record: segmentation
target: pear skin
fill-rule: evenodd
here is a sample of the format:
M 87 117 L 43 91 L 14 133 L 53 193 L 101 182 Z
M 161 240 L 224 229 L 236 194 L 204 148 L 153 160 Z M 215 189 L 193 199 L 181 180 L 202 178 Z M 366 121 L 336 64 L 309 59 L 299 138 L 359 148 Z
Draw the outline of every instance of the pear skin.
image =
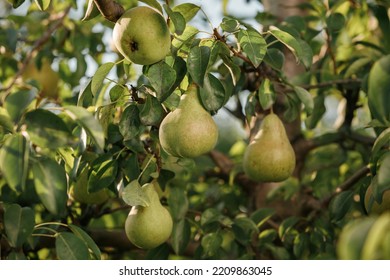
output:
M 176 157 L 193 158 L 197 157 L 210 151 L 215 147 L 218 139 L 218 129 L 215 122 L 209 113 L 204 108 L 200 102 L 198 95 L 198 88 L 196 85 L 192 84 L 182 96 L 178 108 L 168 114 L 163 120 L 160 126 L 159 137 L 162 148 L 169 154 Z
M 25 70 L 23 73 L 22 77 L 26 82 L 30 79 L 35 80 L 40 84 L 41 90 L 40 94 L 44 97 L 54 98 L 54 99 L 58 97 L 59 93 L 58 88 L 59 82 L 59 78 L 58 73 L 53 70 L 50 63 L 48 59 L 42 59 L 42 65 L 40 69 L 37 68 L 34 61 L 30 61 L 27 65 Z
M 125 223 L 125 231 L 127 236 L 131 243 L 138 247 L 146 250 L 155 248 L 165 242 L 171 236 L 173 225 L 173 221 L 169 212 L 161 203 L 157 192 L 153 183 L 149 183 L 143 186 L 143 187 L 150 201 L 149 206 L 145 207 L 138 205 L 132 207 L 130 213 L 129 213 Z
M 380 203 L 374 200 L 372 192 L 373 192 L 373 184 L 370 184 L 366 191 L 365 195 L 364 202 L 365 207 L 368 214 L 379 215 L 387 211 L 390 211 L 390 190 L 385 190 L 382 195 L 382 202 Z M 377 180 L 377 176 L 376 178 L 375 176 L 373 180 Z
M 169 54 L 171 45 L 171 37 L 169 28 L 162 14 L 155 9 L 147 6 L 139 6 L 130 9 L 123 14 L 119 20 L 115 23 L 113 31 L 113 40 L 117 50 L 128 60 L 136 64 L 145 65 L 153 64 L 163 59 Z
M 247 176 L 251 179 L 258 182 L 278 182 L 283 181 L 290 177 L 294 171 L 296 162 L 295 153 L 288 139 L 283 123 L 276 114 L 271 113 L 265 117 L 258 131 L 253 140 L 248 146 L 245 151 L 243 161 L 243 169 Z

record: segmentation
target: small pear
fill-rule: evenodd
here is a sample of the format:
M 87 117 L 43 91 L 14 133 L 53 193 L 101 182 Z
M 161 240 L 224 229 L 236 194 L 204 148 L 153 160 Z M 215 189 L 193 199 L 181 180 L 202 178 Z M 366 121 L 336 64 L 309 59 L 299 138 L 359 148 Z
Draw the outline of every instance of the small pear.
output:
M 125 231 L 128 239 L 136 246 L 143 249 L 152 249 L 164 243 L 171 235 L 173 224 L 172 218 L 169 212 L 161 203 L 157 192 L 153 183 L 149 183 L 143 186 L 143 187 L 150 201 L 149 206 L 145 207 L 138 205 L 132 207 L 130 213 L 129 213 L 125 223 Z
M 218 137 L 218 129 L 215 122 L 209 113 L 204 108 L 200 102 L 198 95 L 198 87 L 193 83 L 182 96 L 178 108 L 168 114 L 163 120 L 160 126 L 159 137 L 162 148 L 169 154 L 176 157 L 195 158 L 210 151 L 215 147 Z
M 373 184 L 376 184 L 377 176 L 375 176 L 372 182 L 368 187 L 365 194 L 364 203 L 367 213 L 370 214 L 379 215 L 387 211 L 390 211 L 390 190 L 385 190 L 382 195 L 382 200 L 380 204 L 376 201 L 375 200 L 373 196 Z
M 262 182 L 278 182 L 283 181 L 292 175 L 295 167 L 295 154 L 287 136 L 283 123 L 276 114 L 271 113 L 265 117 L 261 124 L 260 129 L 246 149 L 243 160 L 243 165 L 244 171 L 249 178 L 255 181 Z
M 70 187 L 69 196 L 75 200 L 81 203 L 88 204 L 102 204 L 106 202 L 110 197 L 109 191 L 105 188 L 95 192 L 88 192 L 88 169 L 84 169 L 75 183 Z

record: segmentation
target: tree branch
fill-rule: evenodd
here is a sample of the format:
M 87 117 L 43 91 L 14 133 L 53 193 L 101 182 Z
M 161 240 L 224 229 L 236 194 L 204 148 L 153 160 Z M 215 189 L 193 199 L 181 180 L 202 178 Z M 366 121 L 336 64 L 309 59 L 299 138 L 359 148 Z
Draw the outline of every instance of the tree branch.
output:
M 366 176 L 370 173 L 370 168 L 367 166 L 363 166 L 363 167 L 359 169 L 345 181 L 337 187 L 335 192 L 331 195 L 325 199 L 324 199 L 322 203 L 323 205 L 327 206 L 334 197 L 341 192 L 345 191 L 353 187 L 358 181 Z
M 125 11 L 122 5 L 113 0 L 94 0 L 94 2 L 97 7 L 99 11 L 103 16 L 106 19 L 110 21 L 115 23 L 123 14 Z

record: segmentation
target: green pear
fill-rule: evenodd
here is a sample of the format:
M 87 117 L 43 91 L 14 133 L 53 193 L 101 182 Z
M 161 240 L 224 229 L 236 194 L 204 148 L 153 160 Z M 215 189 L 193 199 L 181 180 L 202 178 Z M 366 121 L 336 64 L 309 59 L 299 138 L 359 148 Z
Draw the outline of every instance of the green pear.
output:
M 149 206 L 144 207 L 139 205 L 132 207 L 130 213 L 129 213 L 125 223 L 125 231 L 128 238 L 135 246 L 144 249 L 152 249 L 164 243 L 171 235 L 173 224 L 172 218 L 169 212 L 161 203 L 157 192 L 153 183 L 148 183 L 143 186 L 143 188 L 150 201 Z
M 157 62 L 165 58 L 166 55 L 170 52 L 171 42 L 171 38 L 169 28 L 164 18 L 160 12 L 153 8 L 145 6 L 140 6 L 127 10 L 114 25 L 113 34 L 113 40 L 117 50 L 128 60 L 136 64 L 145 65 L 149 65 Z
M 182 96 L 178 108 L 168 114 L 163 120 L 160 126 L 159 133 L 159 137 L 162 148 L 169 154 L 176 157 L 195 158 L 212 150 L 215 146 L 218 139 L 218 128 L 215 122 L 209 113 L 204 108 L 200 102 L 198 95 L 199 88 L 193 83 Z
M 253 140 L 248 146 L 245 151 L 243 161 L 243 167 L 244 171 L 249 178 L 255 181 L 262 182 L 279 182 L 285 180 L 292 175 L 295 167 L 295 154 L 287 136 L 283 123 L 276 114 L 271 113 L 265 117 L 261 124 L 260 128 Z
M 69 196 L 75 200 L 75 201 L 86 204 L 102 204 L 106 202 L 110 197 L 109 191 L 105 188 L 95 192 L 88 192 L 88 169 L 84 169 L 77 180 L 76 181 L 71 187 L 69 192 Z
M 42 64 L 40 70 L 32 59 L 26 66 L 25 70 L 22 75 L 23 81 L 33 80 L 37 81 L 40 86 L 41 91 L 39 92 L 42 97 L 54 98 L 58 98 L 59 92 L 58 88 L 59 82 L 59 74 L 52 69 L 51 64 L 49 60 L 44 58 L 42 60 Z
M 373 183 L 371 184 L 370 184 L 366 191 L 365 196 L 364 203 L 366 210 L 368 214 L 381 214 L 387 211 L 390 211 L 390 190 L 385 190 L 382 195 L 382 200 L 380 204 L 373 198 L 372 192 L 373 187 Z M 377 180 L 377 177 L 374 177 L 372 181 Z

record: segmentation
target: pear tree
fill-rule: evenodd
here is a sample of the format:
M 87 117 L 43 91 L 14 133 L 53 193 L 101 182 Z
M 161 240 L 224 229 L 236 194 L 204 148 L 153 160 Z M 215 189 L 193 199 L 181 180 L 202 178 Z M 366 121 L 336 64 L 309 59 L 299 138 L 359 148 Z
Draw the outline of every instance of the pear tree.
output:
M 325 1 L 297 0 L 288 5 L 282 0 L 215 1 L 111 0 L 0 0 L 0 259 L 281 259 L 390 259 L 390 178 L 390 1 Z

